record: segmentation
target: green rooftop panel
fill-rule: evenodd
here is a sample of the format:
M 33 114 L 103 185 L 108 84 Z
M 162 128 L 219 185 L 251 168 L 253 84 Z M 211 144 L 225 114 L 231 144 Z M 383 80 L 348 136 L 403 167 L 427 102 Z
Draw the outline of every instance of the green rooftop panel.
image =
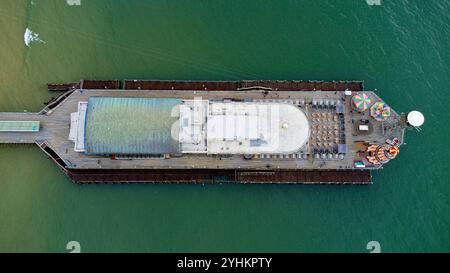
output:
M 0 121 L 0 132 L 39 132 L 40 128 L 40 122 L 38 121 Z
M 181 99 L 151 98 L 107 97 L 90 97 L 88 103 L 88 107 L 86 119 L 85 144 L 87 154 L 153 154 L 180 153 L 179 142 L 171 137 L 171 132 L 172 125 L 178 120 L 178 116 L 172 116 L 172 109 L 177 105 L 181 103 Z

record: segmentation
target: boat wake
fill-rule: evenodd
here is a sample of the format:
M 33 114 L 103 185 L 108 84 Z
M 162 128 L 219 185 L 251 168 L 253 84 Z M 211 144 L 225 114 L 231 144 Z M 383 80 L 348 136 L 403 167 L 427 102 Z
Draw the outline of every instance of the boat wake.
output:
M 34 32 L 28 28 L 26 28 L 24 35 L 24 41 L 26 46 L 29 47 L 30 47 L 33 42 L 45 43 L 46 42 L 39 38 L 39 34 Z

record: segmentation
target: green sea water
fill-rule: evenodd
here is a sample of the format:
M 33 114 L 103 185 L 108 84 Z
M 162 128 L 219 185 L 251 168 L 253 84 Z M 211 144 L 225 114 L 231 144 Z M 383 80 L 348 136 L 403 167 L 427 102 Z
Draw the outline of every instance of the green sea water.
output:
M 67 252 L 66 245 L 69 241 L 79 241 L 83 252 L 268 252 L 368 252 L 366 246 L 369 241 L 379 241 L 382 252 L 450 252 L 450 131 L 449 127 L 450 79 L 450 0 L 382 0 L 380 5 L 368 5 L 366 0 L 280 1 L 250 0 L 242 1 L 81 0 L 81 5 L 70 5 L 64 0 L 0 0 L 0 111 L 37 111 L 54 95 L 46 90 L 46 83 L 76 81 L 80 79 L 165 79 L 220 80 L 263 79 L 364 80 L 367 89 L 377 89 L 378 94 L 400 113 L 415 109 L 424 113 L 426 120 L 421 132 L 408 131 L 399 157 L 374 174 L 374 184 L 369 186 L 185 185 L 106 185 L 78 186 L 74 184 L 35 146 L 0 145 L 0 252 Z M 24 33 L 27 27 L 41 39 L 25 46 Z

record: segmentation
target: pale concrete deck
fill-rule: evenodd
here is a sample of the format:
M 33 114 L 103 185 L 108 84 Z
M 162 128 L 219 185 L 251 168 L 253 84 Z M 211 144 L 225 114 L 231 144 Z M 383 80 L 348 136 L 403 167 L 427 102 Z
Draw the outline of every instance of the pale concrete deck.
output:
M 399 128 L 386 132 L 383 136 L 380 125 L 374 126 L 373 134 L 366 136 L 353 136 L 353 128 L 352 119 L 360 119 L 363 115 L 351 113 L 350 97 L 343 96 L 343 92 L 323 91 L 261 91 L 257 90 L 247 91 L 175 91 L 103 90 L 76 90 L 55 108 L 45 114 L 31 113 L 0 113 L 0 120 L 39 120 L 41 124 L 41 131 L 37 133 L 0 133 L 0 143 L 41 143 L 45 142 L 62 158 L 69 168 L 94 169 L 180 169 L 202 168 L 209 169 L 322 169 L 353 169 L 356 153 L 353 141 L 361 139 L 376 143 L 383 143 L 387 138 L 398 137 L 402 142 L 403 130 Z M 106 157 L 94 156 L 88 156 L 74 151 L 74 143 L 68 140 L 70 128 L 70 113 L 77 111 L 78 101 L 87 101 L 90 96 L 146 97 L 169 97 L 187 99 L 192 99 L 196 97 L 212 100 L 232 99 L 237 100 L 279 100 L 287 102 L 291 100 L 305 100 L 303 108 L 310 120 L 311 107 L 309 103 L 313 99 L 323 99 L 344 100 L 346 105 L 345 120 L 345 128 L 346 142 L 348 146 L 348 153 L 342 160 L 314 159 L 311 155 L 307 159 L 291 158 L 270 158 L 245 160 L 242 156 L 233 156 L 225 158 L 214 157 L 203 155 L 186 155 L 164 159 L 159 158 L 143 159 L 130 159 L 112 160 Z M 367 92 L 377 100 L 381 100 L 372 92 Z M 392 119 L 397 120 L 398 116 L 394 111 Z M 311 152 L 309 145 L 306 152 Z

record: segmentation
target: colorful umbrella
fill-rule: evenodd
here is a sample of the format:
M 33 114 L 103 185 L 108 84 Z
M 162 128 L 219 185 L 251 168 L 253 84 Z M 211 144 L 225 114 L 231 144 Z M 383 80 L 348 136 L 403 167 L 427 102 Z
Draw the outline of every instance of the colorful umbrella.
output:
M 391 114 L 391 109 L 386 103 L 382 102 L 376 102 L 371 108 L 371 116 L 376 119 L 375 120 L 379 121 L 383 121 L 387 119 Z
M 361 111 L 361 112 L 369 108 L 371 104 L 371 99 L 366 93 L 360 92 L 355 94 L 352 99 L 353 103 L 353 107 L 354 106 L 356 110 Z
M 388 157 L 393 158 L 395 158 L 399 153 L 399 148 L 396 146 L 391 146 L 388 151 Z

